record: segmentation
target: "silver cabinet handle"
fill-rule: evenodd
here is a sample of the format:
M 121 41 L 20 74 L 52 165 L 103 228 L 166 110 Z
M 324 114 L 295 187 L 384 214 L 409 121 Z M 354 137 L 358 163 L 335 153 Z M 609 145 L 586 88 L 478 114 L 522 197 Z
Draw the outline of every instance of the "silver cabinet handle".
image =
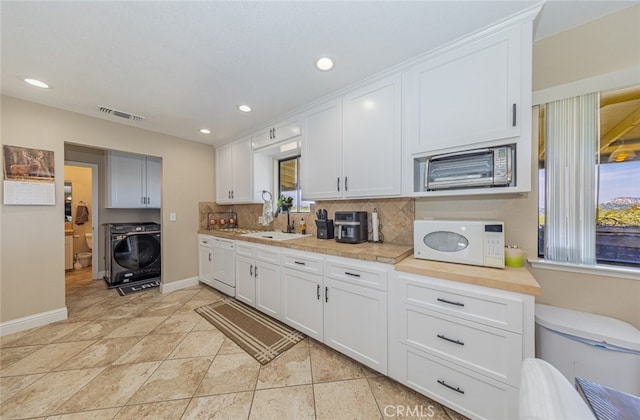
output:
M 465 306 L 464 303 L 451 301 L 441 298 L 437 298 L 437 301 L 444 303 L 450 304 L 451 305 L 463 307 Z
M 208 259 L 210 263 L 212 260 L 212 256 L 211 251 L 208 255 Z
M 256 265 L 254 272 L 254 275 L 256 279 L 258 276 L 258 268 Z
M 350 276 L 358 278 L 362 277 L 361 276 L 360 274 L 348 272 L 346 272 L 343 274 Z
M 328 287 L 325 287 L 325 302 L 328 302 Z
M 345 176 L 345 191 L 348 191 L 348 177 Z
M 321 285 L 317 284 L 317 300 L 320 300 L 320 286 Z
M 250 276 L 251 276 L 255 275 L 253 273 L 253 265 L 250 265 Z
M 337 177 L 337 190 L 339 193 L 340 189 L 340 177 Z
M 512 126 L 515 127 L 516 125 L 516 112 L 517 106 L 515 102 L 512 106 Z
M 295 264 L 304 266 L 307 264 L 304 262 L 298 261 L 294 261 Z

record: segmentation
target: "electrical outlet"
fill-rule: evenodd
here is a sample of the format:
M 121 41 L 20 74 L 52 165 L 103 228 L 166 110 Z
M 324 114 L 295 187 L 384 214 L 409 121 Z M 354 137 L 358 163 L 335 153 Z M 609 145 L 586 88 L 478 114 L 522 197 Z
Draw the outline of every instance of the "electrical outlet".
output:
M 176 221 L 177 219 L 176 213 L 175 212 L 171 212 L 169 215 L 169 221 Z

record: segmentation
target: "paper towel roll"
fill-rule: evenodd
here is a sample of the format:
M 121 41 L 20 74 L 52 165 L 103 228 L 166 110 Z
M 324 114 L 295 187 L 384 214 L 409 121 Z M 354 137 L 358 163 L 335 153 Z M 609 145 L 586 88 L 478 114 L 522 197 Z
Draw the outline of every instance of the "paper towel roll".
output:
M 372 212 L 372 218 L 373 242 L 379 242 L 379 232 L 378 225 L 379 227 L 378 215 L 377 211 Z

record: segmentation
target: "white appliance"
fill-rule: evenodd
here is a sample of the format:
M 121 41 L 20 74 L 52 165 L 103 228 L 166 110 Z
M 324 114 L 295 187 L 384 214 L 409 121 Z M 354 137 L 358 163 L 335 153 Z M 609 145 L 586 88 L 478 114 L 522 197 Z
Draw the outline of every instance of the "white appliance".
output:
M 208 265 L 207 270 L 207 275 L 201 276 L 199 280 L 230 296 L 235 296 L 235 241 L 216 237 L 210 237 L 205 240 L 200 239 L 201 255 L 201 259 L 205 259 L 200 263 Z M 202 258 L 204 252 L 206 259 Z
M 504 225 L 501 221 L 445 220 L 418 220 L 414 221 L 414 258 L 491 267 L 504 268 Z

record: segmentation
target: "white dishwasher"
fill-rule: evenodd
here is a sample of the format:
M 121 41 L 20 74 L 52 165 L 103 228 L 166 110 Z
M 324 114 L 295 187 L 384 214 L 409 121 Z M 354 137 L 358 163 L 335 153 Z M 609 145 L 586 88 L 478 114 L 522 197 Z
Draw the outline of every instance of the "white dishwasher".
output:
M 200 281 L 201 281 L 230 296 L 235 296 L 235 242 L 231 240 L 215 237 L 207 236 L 206 239 L 201 236 L 200 245 Z

